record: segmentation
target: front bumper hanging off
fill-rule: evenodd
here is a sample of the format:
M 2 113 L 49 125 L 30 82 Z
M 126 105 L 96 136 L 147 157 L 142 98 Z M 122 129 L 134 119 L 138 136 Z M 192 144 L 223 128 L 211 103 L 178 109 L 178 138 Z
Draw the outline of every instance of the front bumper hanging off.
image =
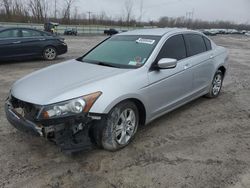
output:
M 87 114 L 81 116 L 75 117 L 61 118 L 61 119 L 45 121 L 31 120 L 24 115 L 19 114 L 16 110 L 16 104 L 12 105 L 13 101 L 10 99 L 8 99 L 5 104 L 5 111 L 7 119 L 15 128 L 23 132 L 36 136 L 41 136 L 47 139 L 56 143 L 64 152 L 69 153 L 75 152 L 83 150 L 87 150 L 93 148 L 94 146 L 90 136 L 90 128 L 93 122 L 92 118 L 88 117 Z

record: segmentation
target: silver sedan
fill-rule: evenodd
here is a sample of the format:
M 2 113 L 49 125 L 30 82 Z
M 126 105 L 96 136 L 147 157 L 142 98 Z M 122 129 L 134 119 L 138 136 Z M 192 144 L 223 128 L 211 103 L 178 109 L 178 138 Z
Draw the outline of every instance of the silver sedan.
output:
M 199 97 L 204 96 L 211 98 L 217 97 L 221 91 L 222 83 L 227 71 L 228 54 L 226 49 L 217 45 L 203 34 L 194 31 L 179 29 L 146 29 L 126 32 L 112 36 L 99 44 L 80 58 L 51 66 L 33 73 L 17 81 L 12 87 L 5 105 L 6 116 L 10 123 L 20 130 L 44 137 L 55 142 L 66 152 L 77 151 L 97 145 L 108 150 L 115 151 L 128 145 L 136 134 L 138 126 L 147 124 L 160 116 L 185 104 Z

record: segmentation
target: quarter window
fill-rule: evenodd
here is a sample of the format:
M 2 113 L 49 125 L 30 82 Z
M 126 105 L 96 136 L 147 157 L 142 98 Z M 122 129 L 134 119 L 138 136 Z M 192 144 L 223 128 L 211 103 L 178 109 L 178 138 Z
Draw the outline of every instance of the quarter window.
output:
M 210 40 L 205 37 L 203 37 L 203 38 L 205 42 L 207 51 L 211 50 L 212 49 L 211 42 Z
M 204 52 L 207 51 L 205 43 L 202 36 L 197 34 L 185 34 L 184 37 L 186 43 L 187 51 L 188 56 L 191 56 L 199 54 Z
M 162 48 L 157 58 L 158 61 L 163 58 L 171 58 L 179 60 L 186 58 L 186 50 L 184 40 L 182 35 L 177 35 L 168 39 Z

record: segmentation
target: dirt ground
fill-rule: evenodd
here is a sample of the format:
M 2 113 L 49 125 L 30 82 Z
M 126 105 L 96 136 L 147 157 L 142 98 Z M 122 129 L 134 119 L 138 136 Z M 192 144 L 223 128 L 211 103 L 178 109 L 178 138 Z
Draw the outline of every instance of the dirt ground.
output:
M 63 154 L 55 145 L 41 138 L 31 137 L 16 130 L 6 121 L 3 106 L 5 98 L 12 83 L 23 76 L 41 68 L 72 58 L 77 57 L 103 39 L 103 37 L 77 37 L 65 39 L 69 46 L 68 54 L 61 56 L 53 63 L 45 62 L 40 60 L 36 61 L 9 63 L 0 63 L 0 168 L 0 187 L 51 187 L 55 188 L 60 187 L 96 187 L 100 188 L 109 187 L 113 188 L 124 187 L 146 187 L 209 188 L 219 188 L 223 187 L 236 188 L 250 188 L 250 38 L 242 36 L 228 36 L 213 37 L 216 43 L 228 48 L 230 53 L 230 69 L 224 83 L 224 87 L 219 98 L 211 100 L 204 98 L 198 99 L 156 120 L 152 123 L 140 129 L 134 141 L 126 148 L 117 152 L 112 152 L 96 149 L 71 156 Z

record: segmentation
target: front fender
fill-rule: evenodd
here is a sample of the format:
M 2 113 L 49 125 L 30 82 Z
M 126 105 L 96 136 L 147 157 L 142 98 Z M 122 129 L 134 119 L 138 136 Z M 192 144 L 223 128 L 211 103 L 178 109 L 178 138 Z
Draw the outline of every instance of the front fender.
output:
M 91 113 L 108 114 L 112 108 L 118 104 L 119 103 L 125 100 L 134 99 L 138 100 L 144 105 L 147 115 L 148 108 L 146 100 L 147 102 L 147 100 L 143 95 L 134 93 L 129 93 L 131 94 L 126 94 L 114 97 L 113 97 L 109 95 L 104 95 L 99 98 L 98 99 L 95 103 L 90 110 L 90 114 Z

